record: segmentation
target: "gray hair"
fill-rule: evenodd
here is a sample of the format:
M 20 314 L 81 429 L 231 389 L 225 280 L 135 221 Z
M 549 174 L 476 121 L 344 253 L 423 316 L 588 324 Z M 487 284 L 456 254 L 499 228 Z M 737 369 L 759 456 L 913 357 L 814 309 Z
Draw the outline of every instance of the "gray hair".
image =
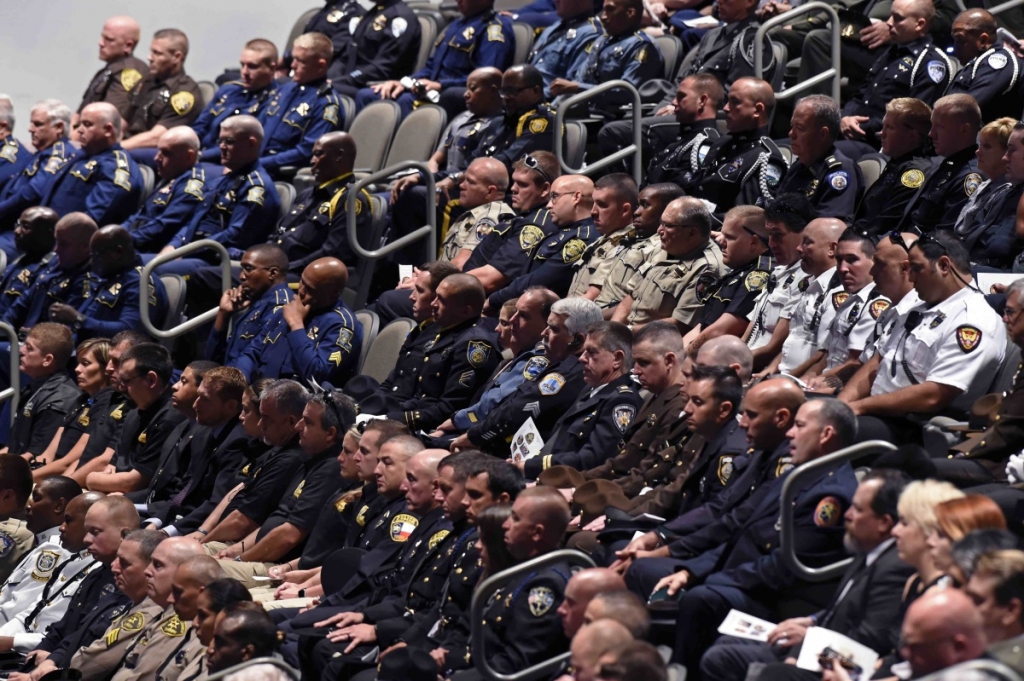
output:
M 6 124 L 12 131 L 16 123 L 15 122 L 14 107 L 12 98 L 6 94 L 0 94 L 0 124 Z
M 737 365 L 739 369 L 739 378 L 745 383 L 750 380 L 753 369 L 753 355 L 746 343 L 737 337 L 726 335 L 714 338 L 704 343 L 698 351 L 695 361 L 701 365 L 714 366 L 714 365 L 723 366 Z
M 55 124 L 59 122 L 64 124 L 65 132 L 69 131 L 71 127 L 72 111 L 65 103 L 58 99 L 53 98 L 49 98 L 39 101 L 34 105 L 33 110 L 37 109 L 41 109 L 45 110 L 51 124 Z
M 258 119 L 250 115 L 244 114 L 240 114 L 228 118 L 221 123 L 221 129 L 234 131 L 254 137 L 258 142 L 262 143 L 264 136 L 264 130 L 262 125 Z
M 281 379 L 270 384 L 260 397 L 261 402 L 269 397 L 274 399 L 278 409 L 290 416 L 301 417 L 306 405 L 312 396 L 299 382 L 287 379 Z
M 551 313 L 565 316 L 565 323 L 567 331 L 574 336 L 578 334 L 586 334 L 588 328 L 592 325 L 604 320 L 600 306 L 585 297 L 576 296 L 560 300 L 552 304 Z
M 835 398 L 826 397 L 813 400 L 820 403 L 819 418 L 821 426 L 832 426 L 836 434 L 836 451 L 851 446 L 856 440 L 858 428 L 856 415 L 848 405 Z
M 601 321 L 590 326 L 587 331 L 588 339 L 592 339 L 601 348 L 612 353 L 623 352 L 623 372 L 627 372 L 633 367 L 633 356 L 632 352 L 633 334 L 627 326 L 618 322 L 606 321 Z
M 1016 293 L 1018 297 L 1018 302 L 1024 301 L 1024 278 L 1020 278 L 1013 281 L 1007 288 L 1005 293 L 1006 293 L 1007 300 L 1011 294 Z
M 833 139 L 838 139 L 840 132 L 841 111 L 837 102 L 828 95 L 810 95 L 800 99 L 799 104 L 805 104 L 810 107 L 818 124 L 827 127 Z

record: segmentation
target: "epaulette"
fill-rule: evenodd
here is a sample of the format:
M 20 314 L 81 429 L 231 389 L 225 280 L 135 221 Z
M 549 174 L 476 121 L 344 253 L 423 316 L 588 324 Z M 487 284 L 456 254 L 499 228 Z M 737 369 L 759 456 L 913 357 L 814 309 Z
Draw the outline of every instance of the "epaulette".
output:
M 326 81 L 322 86 L 318 88 L 317 92 L 317 96 L 323 96 L 333 90 L 330 81 Z
M 833 155 L 829 155 L 825 160 L 825 165 L 829 170 L 833 170 L 841 168 L 843 164 Z
M 631 394 L 635 391 L 629 386 L 625 385 L 618 387 L 618 392 L 624 394 Z

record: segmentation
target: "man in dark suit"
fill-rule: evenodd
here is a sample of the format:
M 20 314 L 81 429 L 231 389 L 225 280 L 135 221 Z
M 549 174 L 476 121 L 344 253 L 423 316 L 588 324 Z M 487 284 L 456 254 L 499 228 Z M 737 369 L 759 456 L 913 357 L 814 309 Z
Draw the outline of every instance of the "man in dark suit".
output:
M 899 637 L 901 595 L 906 581 L 914 570 L 900 560 L 891 531 L 898 520 L 897 501 L 909 479 L 901 472 L 881 469 L 870 472 L 860 484 L 845 515 L 846 534 L 843 542 L 855 555 L 828 607 L 809 617 L 798 617 L 782 621 L 769 636 L 768 644 L 729 637 L 722 638 L 704 654 L 700 667 L 703 678 L 743 681 L 751 662 L 768 662 L 765 678 L 807 681 L 820 678 L 820 674 L 796 668 L 779 660 L 797 656 L 806 631 L 810 626 L 821 626 L 851 638 L 883 655 L 895 648 Z

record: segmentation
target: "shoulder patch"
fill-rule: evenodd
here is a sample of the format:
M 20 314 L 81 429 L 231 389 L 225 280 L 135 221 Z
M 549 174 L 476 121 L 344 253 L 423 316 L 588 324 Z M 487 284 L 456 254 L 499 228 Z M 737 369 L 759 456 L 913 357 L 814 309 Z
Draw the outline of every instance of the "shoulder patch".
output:
M 392 540 L 398 542 L 405 542 L 416 528 L 418 525 L 418 520 L 412 515 L 403 513 L 395 516 L 391 521 L 389 530 Z
M 138 612 L 127 616 L 121 623 L 120 628 L 127 632 L 132 632 L 141 630 L 146 622 L 145 612 Z
M 990 67 L 997 70 L 1004 68 L 1008 62 L 1007 56 L 1003 53 L 998 51 L 990 55 L 987 62 Z
M 933 60 L 928 62 L 927 67 L 927 72 L 930 79 L 937 83 L 941 83 L 946 78 L 947 66 L 945 62 L 941 60 Z
M 882 313 L 890 307 L 890 301 L 883 299 L 878 299 L 873 301 L 869 307 L 869 313 L 873 319 L 878 319 Z
M 265 189 L 260 186 L 253 186 L 248 190 L 245 201 L 255 203 L 261 206 L 264 204 L 265 196 Z
M 324 107 L 323 119 L 335 126 L 339 126 L 339 107 L 333 103 Z
M 192 178 L 187 181 L 184 190 L 185 193 L 193 196 L 201 201 L 204 197 L 203 192 L 204 184 L 203 180 L 196 178 Z
M 619 405 L 614 408 L 613 413 L 614 421 L 617 428 L 624 434 L 629 427 L 635 417 L 636 409 L 631 405 Z
M 762 270 L 753 270 L 744 278 L 744 287 L 751 292 L 757 292 L 763 289 L 767 283 L 769 278 L 769 273 Z
M 530 132 L 534 134 L 540 134 L 545 132 L 548 126 L 548 121 L 544 118 L 536 118 L 531 120 L 528 127 Z
M 428 541 L 428 550 L 432 550 L 450 534 L 450 530 L 441 530 L 430 537 Z
M 177 615 L 174 615 L 161 626 L 161 631 L 166 635 L 170 637 L 180 637 L 185 635 L 188 626 L 180 620 Z
M 582 239 L 574 238 L 566 242 L 562 250 L 563 261 L 567 264 L 575 263 L 582 256 L 586 249 L 587 245 Z
M 133 68 L 125 68 L 120 75 L 120 81 L 123 88 L 127 91 L 131 91 L 143 77 L 139 71 Z
M 925 174 L 920 169 L 911 169 L 904 172 L 901 176 L 900 180 L 903 185 L 909 188 L 916 189 L 921 187 L 925 180 Z
M 523 376 L 525 380 L 533 382 L 537 380 L 542 374 L 545 369 L 549 366 L 550 362 L 546 357 L 540 356 L 530 358 L 523 370 Z
M 35 568 L 32 572 L 31 576 L 38 581 L 44 582 L 48 581 L 49 573 L 51 573 L 56 566 L 61 555 L 55 551 L 43 550 L 37 558 Z
M 467 358 L 470 364 L 475 367 L 479 367 L 485 364 L 490 356 L 491 348 L 490 344 L 484 341 L 470 341 L 467 348 Z
M 528 599 L 528 603 L 531 613 L 536 617 L 540 617 L 546 614 L 552 608 L 555 598 L 554 593 L 549 587 L 535 587 L 529 592 Z
M 408 26 L 408 22 L 402 17 L 395 17 L 391 22 L 391 31 L 394 37 L 397 38 L 404 34 Z
M 543 395 L 548 396 L 554 395 L 558 393 L 566 383 L 565 377 L 558 373 L 551 373 L 542 380 L 538 387 L 539 392 Z
M 171 96 L 170 101 L 173 110 L 179 115 L 186 115 L 193 107 L 196 99 L 192 93 L 185 91 L 181 91 Z
M 978 173 L 971 172 L 965 177 L 964 184 L 964 190 L 967 196 L 970 197 L 975 193 L 980 185 L 983 181 L 982 176 Z
M 977 327 L 970 325 L 961 325 L 956 330 L 956 339 L 959 346 L 964 353 L 970 353 L 978 346 L 982 338 L 983 334 Z
M 834 308 L 838 309 L 845 301 L 849 299 L 850 294 L 844 291 L 840 291 L 833 294 L 832 299 L 832 303 Z
M 847 172 L 841 170 L 832 173 L 827 176 L 827 182 L 835 191 L 840 192 L 845 191 L 849 184 L 849 176 Z
M 790 456 L 783 456 L 778 459 L 775 475 L 777 479 L 795 467 Z
M 842 517 L 841 508 L 841 503 L 835 496 L 827 496 L 819 501 L 814 513 L 814 525 L 821 527 L 831 527 L 837 524 Z
M 520 233 L 519 238 L 520 247 L 524 250 L 529 250 L 535 246 L 544 239 L 544 232 L 537 225 L 526 225 Z
M 356 522 L 360 527 L 364 527 L 366 523 L 366 515 L 369 509 L 369 506 L 364 504 L 360 509 L 356 517 Z
M 719 459 L 717 471 L 717 476 L 720 484 L 725 485 L 727 484 L 734 470 L 734 457 L 730 455 L 731 456 L 721 456 Z
M 504 33 L 500 24 L 495 23 L 488 26 L 487 33 L 487 38 L 489 42 L 505 42 L 505 38 Z

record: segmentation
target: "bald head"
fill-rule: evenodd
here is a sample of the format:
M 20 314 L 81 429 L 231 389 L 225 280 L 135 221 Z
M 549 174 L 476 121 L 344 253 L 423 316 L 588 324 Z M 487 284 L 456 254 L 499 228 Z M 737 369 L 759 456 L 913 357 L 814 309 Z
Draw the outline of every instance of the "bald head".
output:
M 978 657 L 984 652 L 986 645 L 982 618 L 973 601 L 962 591 L 952 588 L 942 588 L 928 590 L 910 606 L 903 621 L 901 654 L 910 663 L 914 677 L 920 677 Z
M 452 453 L 448 450 L 436 449 L 425 449 L 416 453 L 409 459 L 408 466 L 413 467 L 425 475 L 433 477 L 437 476 L 439 462 L 444 458 Z
M 183 581 L 203 587 L 216 580 L 227 576 L 218 560 L 208 555 L 193 555 L 180 562 L 176 572 L 181 575 Z
M 571 648 L 574 677 L 577 681 L 593 681 L 597 676 L 597 672 L 602 660 L 616 659 L 621 652 L 632 642 L 633 638 L 628 629 L 620 623 L 609 619 L 601 619 L 581 629 L 572 640 Z
M 961 13 L 954 21 L 952 27 L 952 33 L 954 40 L 954 54 L 965 65 L 991 47 L 996 39 L 998 27 L 994 16 L 985 9 L 977 8 L 971 8 Z
M 77 241 L 84 241 L 87 245 L 98 229 L 96 222 L 87 214 L 80 212 L 73 212 L 67 214 L 58 221 L 55 230 L 59 240 L 61 235 L 69 239 L 73 239 Z
M 634 638 L 639 639 L 646 638 L 650 628 L 650 615 L 645 602 L 636 594 L 627 590 L 600 593 L 591 600 L 584 614 L 584 622 L 585 626 L 602 619 L 610 619 L 621 623 L 629 630 Z
M 434 320 L 444 328 L 447 328 L 479 316 L 486 300 L 486 293 L 480 281 L 474 276 L 462 273 L 456 273 L 445 277 L 437 287 L 436 292 L 435 308 L 437 312 Z
M 819 276 L 836 265 L 836 254 L 838 247 L 838 240 L 847 227 L 843 221 L 835 218 L 817 218 L 809 223 L 802 233 L 802 242 L 797 251 L 801 260 L 801 265 L 804 272 L 814 277 Z
M 572 638 L 583 625 L 586 608 L 594 597 L 601 593 L 621 591 L 627 589 L 623 577 L 619 574 L 607 568 L 588 568 L 578 572 L 571 577 L 566 587 L 564 599 L 558 610 L 566 636 Z
M 211 556 L 205 555 L 190 556 L 182 561 L 174 571 L 171 583 L 171 592 L 168 598 L 169 603 L 174 607 L 175 612 L 181 621 L 190 621 L 197 616 L 199 594 L 209 585 L 216 580 L 221 579 L 227 576 L 219 562 Z
M 86 106 L 82 111 L 83 116 L 87 114 L 94 118 L 95 122 L 100 125 L 109 125 L 120 130 L 122 118 L 117 108 L 111 104 L 104 102 L 95 102 Z
M 198 136 L 194 130 L 187 126 L 177 126 L 169 129 L 161 135 L 160 141 L 166 141 L 169 145 L 186 148 L 195 151 L 199 151 L 201 144 Z
M 742 106 L 729 108 L 737 110 L 727 120 L 728 128 L 730 132 L 750 131 L 768 125 L 776 103 L 775 95 L 770 83 L 760 79 L 751 77 L 745 77 L 736 80 L 729 90 L 729 101 L 737 100 Z
M 746 429 L 748 441 L 755 449 L 772 450 L 783 442 L 797 412 L 800 407 L 806 400 L 804 393 L 792 380 L 785 378 L 774 378 L 755 384 L 747 392 L 742 401 L 740 425 Z
M 467 80 L 467 84 L 473 83 L 486 88 L 491 88 L 498 89 L 501 85 L 502 73 L 498 68 L 488 66 L 477 68 L 471 72 Z
M 124 531 L 134 530 L 140 528 L 140 516 L 133 502 L 121 495 L 103 497 L 95 502 L 89 510 L 90 515 L 94 512 L 101 512 L 105 514 L 109 522 Z
M 345 174 L 352 172 L 357 151 L 356 143 L 353 137 L 346 132 L 336 131 L 327 133 L 319 138 L 313 148 L 313 172 L 317 182 L 323 183 Z
M 175 568 L 190 558 L 207 555 L 201 545 L 194 539 L 186 537 L 171 537 L 160 543 L 160 546 L 166 558 L 175 564 Z
M 473 177 L 488 187 L 494 187 L 493 192 L 489 192 L 482 203 L 499 199 L 504 195 L 509 186 L 509 178 L 506 166 L 501 162 L 491 157 L 480 157 L 471 162 L 467 170 L 467 177 Z
M 703 366 L 729 366 L 735 369 L 737 374 L 744 383 L 750 381 L 753 365 L 753 355 L 746 343 L 736 336 L 724 335 L 712 339 L 703 344 L 697 353 L 696 364 Z
M 100 59 L 109 63 L 128 55 L 132 54 L 141 37 L 141 30 L 137 21 L 129 16 L 122 15 L 108 18 L 103 26 L 100 45 Z
M 518 558 L 522 559 L 554 550 L 560 544 L 571 517 L 568 503 L 564 497 L 557 489 L 547 486 L 538 486 L 526 489 L 519 493 L 513 506 L 513 516 L 528 524 L 533 526 L 533 532 L 526 546 L 514 546 L 509 544 L 510 551 Z
M 134 246 L 128 231 L 119 225 L 108 225 L 95 232 L 90 241 L 93 255 L 93 270 L 101 276 L 106 277 L 124 271 L 129 267 L 134 266 L 135 253 Z
M 331 308 L 336 305 L 348 281 L 348 272 L 346 266 L 339 259 L 332 257 L 318 259 L 307 265 L 302 274 L 298 296 L 304 304 L 309 305 L 312 311 L 323 311 Z

